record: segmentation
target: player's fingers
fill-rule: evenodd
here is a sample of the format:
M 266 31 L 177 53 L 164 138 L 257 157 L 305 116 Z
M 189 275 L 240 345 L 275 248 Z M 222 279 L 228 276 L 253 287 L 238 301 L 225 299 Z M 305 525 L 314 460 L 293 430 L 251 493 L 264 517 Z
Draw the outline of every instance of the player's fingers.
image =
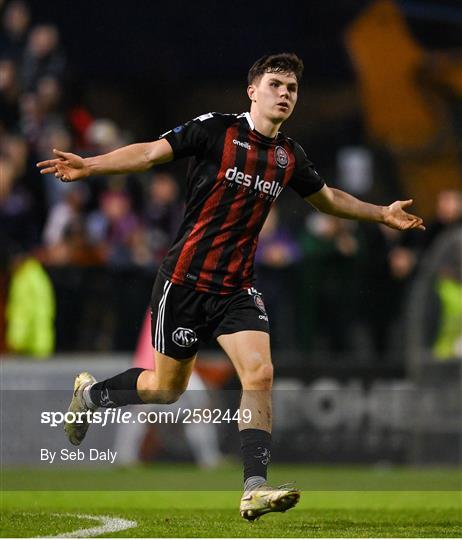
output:
M 49 167 L 53 166 L 58 162 L 62 160 L 60 159 L 53 159 L 51 160 L 47 160 L 36 163 L 36 167 L 41 168 L 45 167 Z
M 60 156 L 60 158 L 67 159 L 69 159 L 70 158 L 72 154 L 70 153 L 64 152 L 57 149 L 53 149 L 53 152 L 58 156 Z
M 410 225 L 405 229 L 413 229 L 426 230 L 425 226 L 423 225 L 423 221 L 421 220 L 417 220 L 419 221 L 414 221 L 410 223 Z
M 413 199 L 411 199 L 404 201 L 400 201 L 401 207 L 402 208 L 406 208 L 412 205 L 413 203 Z
M 61 177 L 67 175 L 68 171 L 64 166 L 63 168 L 63 163 L 56 165 L 56 176 Z
M 49 166 L 51 164 L 51 160 L 47 160 L 39 162 L 36 163 L 36 167 L 40 168 Z
M 413 228 L 416 223 L 416 220 L 414 219 L 409 219 L 406 215 L 406 218 L 402 220 L 401 221 L 400 225 L 401 225 L 402 230 L 407 230 L 411 228 Z
M 61 169 L 63 168 L 57 167 L 57 171 L 55 175 L 55 176 L 61 180 L 61 181 L 66 182 L 72 181 L 68 171 Z
M 406 219 L 411 223 L 413 228 L 415 228 L 418 226 L 423 224 L 423 219 L 417 216 L 411 214 L 407 214 L 406 212 Z
M 414 220 L 409 224 L 411 224 L 410 228 L 417 228 L 425 230 L 425 228 L 421 219 L 416 219 L 418 220 Z
M 54 174 L 56 171 L 56 167 L 50 167 L 40 170 L 40 174 Z
M 416 216 L 408 213 L 406 214 L 407 218 L 408 219 L 418 221 L 422 221 L 422 219 L 417 216 Z

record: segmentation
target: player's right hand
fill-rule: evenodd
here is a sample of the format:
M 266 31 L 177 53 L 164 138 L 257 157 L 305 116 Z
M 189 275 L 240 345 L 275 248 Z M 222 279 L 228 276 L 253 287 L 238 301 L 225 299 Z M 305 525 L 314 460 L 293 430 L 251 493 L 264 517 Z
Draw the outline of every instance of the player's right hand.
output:
M 88 176 L 89 172 L 85 164 L 85 160 L 78 155 L 53 149 L 54 154 L 58 157 L 54 159 L 44 161 L 37 163 L 37 167 L 40 168 L 40 174 L 53 174 L 63 182 L 71 182 Z

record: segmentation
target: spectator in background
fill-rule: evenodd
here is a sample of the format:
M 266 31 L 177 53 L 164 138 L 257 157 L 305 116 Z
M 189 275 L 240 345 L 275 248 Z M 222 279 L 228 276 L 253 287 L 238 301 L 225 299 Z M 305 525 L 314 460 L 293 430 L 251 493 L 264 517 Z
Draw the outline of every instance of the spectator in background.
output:
M 359 280 L 357 273 L 361 247 L 357 236 L 357 227 L 355 223 L 332 216 L 317 213 L 308 215 L 306 226 L 306 233 L 299 239 L 304 254 L 302 268 L 302 284 L 300 289 L 301 307 L 300 319 L 302 323 L 300 331 L 304 347 L 311 351 L 318 349 L 340 354 L 351 351 L 353 347 L 353 336 L 358 317 L 356 310 L 356 302 Z
M 409 284 L 414 274 L 418 258 L 418 237 L 411 231 L 407 234 L 381 226 L 374 228 L 367 224 L 361 224 L 361 235 L 364 242 L 365 250 L 360 269 L 361 282 L 358 301 L 362 323 L 369 337 L 372 350 L 371 357 L 381 361 L 387 361 L 397 363 L 402 363 L 402 328 L 400 324 Z M 367 255 L 373 253 L 373 257 Z
M 437 295 L 439 306 L 439 317 L 435 326 L 436 334 L 432 346 L 433 356 L 440 361 L 457 360 L 462 361 L 462 258 L 461 227 L 458 239 L 450 244 L 446 244 L 446 248 L 440 255 L 441 259 L 439 267 L 434 278 L 434 291 Z
M 13 162 L 16 180 L 14 184 L 29 194 L 34 214 L 32 225 L 37 228 L 36 243 L 40 238 L 40 232 L 45 221 L 47 209 L 45 204 L 42 179 L 38 174 L 36 168 L 33 164 L 33 160 L 35 157 L 27 143 L 27 141 L 21 134 L 9 134 L 3 138 L 0 144 L 1 149 Z
M 116 123 L 108 119 L 96 119 L 88 126 L 86 133 L 86 141 L 89 147 L 90 152 L 107 153 L 112 151 L 126 143 L 125 137 L 124 137 Z
M 108 190 L 102 194 L 99 209 L 89 215 L 87 225 L 90 241 L 99 247 L 104 259 L 109 266 L 116 270 L 121 270 L 129 268 L 133 265 L 131 249 L 130 248 L 132 238 L 136 230 L 140 225 L 140 221 L 131 209 L 131 203 L 129 197 L 123 192 Z
M 55 337 L 54 332 L 55 300 L 53 287 L 47 275 L 39 261 L 27 253 L 26 249 L 19 249 L 12 257 L 11 268 L 12 274 L 7 301 L 6 312 L 7 327 L 6 338 L 8 348 L 13 352 L 39 357 L 49 356 L 53 352 Z
M 38 244 L 40 236 L 40 219 L 37 204 L 24 179 L 27 169 L 27 147 L 24 140 L 20 137 L 5 136 L 0 143 L 0 168 L 1 172 L 0 195 L 0 228 L 12 242 L 31 247 Z
M 34 149 L 38 146 L 43 130 L 46 124 L 46 117 L 40 108 L 40 104 L 37 95 L 32 92 L 22 94 L 19 101 L 20 119 L 20 130 L 27 140 L 31 148 Z
M 111 152 L 117 148 L 122 144 L 127 144 L 126 136 L 121 131 L 116 123 L 111 120 L 103 118 L 98 118 L 88 124 L 84 134 L 84 145 L 85 153 Z M 94 205 L 99 205 L 99 202 L 104 193 L 109 190 L 122 191 L 130 195 L 132 204 L 136 199 L 134 192 L 139 184 L 136 180 L 136 175 L 120 175 L 115 178 L 108 178 L 104 176 L 100 176 L 97 182 L 89 183 L 91 194 L 91 200 Z
M 152 177 L 148 189 L 148 199 L 143 214 L 144 222 L 147 229 L 147 238 L 149 249 L 153 258 L 153 263 L 156 270 L 165 256 L 176 233 L 179 225 L 182 213 L 182 206 L 179 200 L 179 190 L 178 185 L 174 177 L 169 172 L 156 172 Z
M 61 121 L 62 115 L 61 107 L 62 91 L 62 86 L 60 81 L 56 77 L 50 76 L 44 76 L 38 80 L 36 92 L 37 97 L 40 110 L 46 115 L 48 123 L 55 123 Z
M 4 135 L 8 131 L 16 131 L 19 127 L 19 103 L 20 89 L 17 74 L 17 68 L 14 62 L 10 59 L 0 60 L 0 135 Z
M 84 153 L 87 149 L 86 133 L 94 121 L 94 119 L 86 107 L 80 103 L 75 103 L 68 109 L 69 122 L 74 134 L 75 143 L 75 147 L 80 149 Z
M 3 218 L 5 221 L 5 211 L 7 207 L 8 202 L 8 198 L 10 197 L 14 183 L 15 177 L 14 166 L 11 159 L 5 156 L 0 156 L 0 168 L 2 175 L 2 181 L 0 184 L 0 208 L 2 212 Z M 4 221 L 2 229 L 3 230 L 7 228 Z
M 89 350 L 98 348 L 98 341 L 102 337 L 97 334 L 105 331 L 105 321 L 94 301 L 95 297 L 103 298 L 106 291 L 107 274 L 100 268 L 103 261 L 99 250 L 90 243 L 86 229 L 85 207 L 89 192 L 87 184 L 80 184 L 67 189 L 61 202 L 53 206 L 49 214 L 43 233 L 43 241 L 45 245 L 41 252 L 42 259 L 45 261 L 56 292 L 57 302 L 56 335 L 58 350 Z
M 64 242 L 67 232 L 73 227 L 84 221 L 84 210 L 86 201 L 88 197 L 88 187 L 84 184 L 69 186 L 63 200 L 52 207 L 48 215 L 48 218 L 43 231 L 43 243 L 48 247 L 54 247 Z
M 25 48 L 30 21 L 30 12 L 26 3 L 20 0 L 14 0 L 8 4 L 5 8 L 2 24 L 3 30 L 0 40 L 0 49 L 2 58 L 7 58 L 11 59 L 15 62 L 20 62 Z
M 426 345 L 431 347 L 435 358 L 440 361 L 449 361 L 462 358 L 462 246 L 461 242 L 462 220 L 462 192 L 455 190 L 444 190 L 439 193 L 436 201 L 435 218 L 429 225 L 423 238 L 424 254 L 429 253 L 438 253 L 439 261 L 438 267 L 433 278 L 433 297 L 427 310 Z
M 14 173 L 17 178 L 20 178 L 25 175 L 27 168 L 28 150 L 26 142 L 20 135 L 9 135 L 2 140 L 1 149 L 11 160 L 14 169 Z
M 146 249 L 143 240 L 144 229 L 140 220 L 133 211 L 130 199 L 126 193 L 114 190 L 108 190 L 102 194 L 100 201 L 100 208 L 89 216 L 87 224 L 90 241 L 98 248 L 110 274 L 106 282 L 110 283 L 110 294 L 106 296 L 106 304 L 100 307 L 106 312 L 108 305 L 112 305 L 112 348 L 119 351 L 133 350 L 146 308 L 145 299 L 152 287 L 152 271 L 149 265 L 152 259 Z M 147 264 L 147 272 L 144 271 L 143 263 Z
M 437 236 L 444 230 L 462 223 L 462 192 L 455 190 L 443 190 L 438 195 L 436 203 L 436 211 L 435 219 L 429 223 L 429 225 L 423 237 L 424 246 L 426 248 L 431 245 Z
M 66 127 L 61 123 L 58 122 L 44 127 L 41 131 L 37 147 L 37 155 L 42 156 L 46 155 L 47 149 L 63 146 L 70 150 L 72 146 L 72 138 L 70 133 Z M 44 175 L 43 180 L 43 185 L 47 207 L 52 208 L 64 199 L 66 194 L 69 189 L 69 185 L 63 184 L 57 185 L 56 178 L 52 175 Z
M 57 29 L 54 25 L 48 24 L 43 24 L 35 26 L 31 30 L 27 42 L 22 61 L 21 77 L 23 89 L 28 92 L 36 91 L 39 80 L 44 77 L 53 77 L 62 80 L 64 75 L 65 63 L 65 58 L 63 53 L 59 47 L 59 34 Z
M 294 308 L 297 293 L 293 279 L 294 265 L 301 259 L 301 251 L 290 232 L 279 223 L 279 213 L 277 207 L 273 206 L 261 231 L 255 259 L 257 267 L 258 286 L 264 294 L 267 313 L 271 322 L 273 346 L 277 349 L 283 347 L 288 350 L 296 346 L 296 324 Z

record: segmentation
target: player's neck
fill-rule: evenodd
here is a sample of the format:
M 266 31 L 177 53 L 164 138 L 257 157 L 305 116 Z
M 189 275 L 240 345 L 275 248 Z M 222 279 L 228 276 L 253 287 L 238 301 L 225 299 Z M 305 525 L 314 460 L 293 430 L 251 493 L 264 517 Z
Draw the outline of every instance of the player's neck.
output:
M 282 122 L 276 123 L 267 118 L 262 116 L 255 109 L 251 108 L 250 115 L 255 127 L 256 131 L 265 136 L 271 138 L 275 138 L 278 132 Z

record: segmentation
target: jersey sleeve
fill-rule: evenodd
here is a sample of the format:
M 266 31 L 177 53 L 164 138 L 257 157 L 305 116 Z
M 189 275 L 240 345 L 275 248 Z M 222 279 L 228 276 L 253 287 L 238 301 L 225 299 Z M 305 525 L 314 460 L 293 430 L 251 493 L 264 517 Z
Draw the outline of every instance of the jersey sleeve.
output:
M 213 118 L 213 113 L 209 113 L 198 117 L 163 134 L 159 138 L 165 138 L 171 146 L 176 160 L 188 156 L 199 156 L 204 153 L 208 146 L 210 135 L 210 130 L 207 121 Z
M 304 151 L 301 146 L 296 143 L 294 145 L 294 152 L 296 160 L 296 164 L 294 173 L 288 185 L 298 193 L 303 199 L 319 191 L 325 184 L 325 182 L 314 167 L 312 162 L 308 159 Z

